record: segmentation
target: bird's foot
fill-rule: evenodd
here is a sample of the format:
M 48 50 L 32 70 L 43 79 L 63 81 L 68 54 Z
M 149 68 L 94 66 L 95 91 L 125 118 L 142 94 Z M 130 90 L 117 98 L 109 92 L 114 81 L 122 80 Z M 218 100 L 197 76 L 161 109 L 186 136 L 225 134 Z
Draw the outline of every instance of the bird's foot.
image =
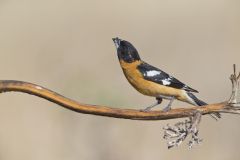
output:
M 162 112 L 163 110 L 163 112 L 167 112 L 171 110 L 171 107 L 169 106 L 165 106 L 167 107 L 163 108 Z
M 152 108 L 158 105 L 162 102 L 162 98 L 158 97 L 155 99 L 158 101 L 153 104 L 149 106 L 144 109 L 140 109 L 141 112 L 147 112 L 151 111 Z
M 165 112 L 167 112 L 171 110 L 171 106 L 173 101 L 174 101 L 175 97 L 171 97 L 171 98 L 167 106 L 165 108 L 164 107 L 162 111 Z
M 142 109 L 138 110 L 141 112 L 147 112 L 151 111 L 151 107 L 152 108 L 150 105 L 149 107 L 144 108 L 146 109 Z

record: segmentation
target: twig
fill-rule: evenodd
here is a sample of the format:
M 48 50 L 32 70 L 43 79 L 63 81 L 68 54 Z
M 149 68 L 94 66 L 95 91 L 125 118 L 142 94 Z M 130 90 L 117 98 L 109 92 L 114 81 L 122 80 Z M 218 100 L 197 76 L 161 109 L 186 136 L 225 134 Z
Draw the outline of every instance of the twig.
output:
M 187 120 L 183 121 L 185 122 L 180 122 L 176 123 L 173 127 L 168 124 L 167 126 L 163 128 L 164 130 L 164 137 L 162 137 L 168 141 L 167 146 L 168 144 L 168 149 L 179 146 L 187 137 L 189 135 L 191 135 L 191 139 L 188 144 L 189 146 L 189 148 L 191 148 L 195 145 L 200 143 L 203 140 L 198 137 L 199 130 L 198 129 L 199 124 L 201 120 L 201 112 L 197 111 L 196 111 L 194 115 Z
M 189 120 L 185 120 L 184 122 L 179 122 L 172 127 L 168 124 L 167 126 L 163 128 L 164 130 L 164 137 L 168 142 L 168 148 L 172 148 L 173 147 L 178 146 L 185 140 L 188 135 L 191 135 L 191 139 L 188 144 L 189 148 L 191 148 L 195 145 L 200 143 L 203 140 L 198 137 L 199 130 L 198 129 L 202 114 L 197 109 L 195 113 L 193 116 L 189 117 Z M 230 79 L 232 83 L 232 93 L 230 98 L 223 108 L 219 109 L 219 112 L 226 113 L 236 114 L 240 114 L 240 104 L 238 100 L 239 89 L 240 73 L 236 76 L 236 68 L 235 63 L 233 67 L 234 72 L 230 77 Z M 210 106 L 204 106 L 207 108 Z
M 230 78 L 232 85 L 232 93 L 230 98 L 228 102 L 229 104 L 237 106 L 237 105 L 239 106 L 238 100 L 239 90 L 240 73 L 240 71 L 237 76 L 236 71 L 236 66 L 234 63 L 233 68 L 234 72 L 230 77 Z

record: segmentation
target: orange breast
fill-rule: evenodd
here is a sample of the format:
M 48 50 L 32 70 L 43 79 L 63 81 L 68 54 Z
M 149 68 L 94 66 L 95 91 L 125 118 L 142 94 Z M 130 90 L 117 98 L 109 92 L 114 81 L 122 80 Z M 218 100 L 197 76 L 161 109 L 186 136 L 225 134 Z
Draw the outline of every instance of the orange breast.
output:
M 145 80 L 142 75 L 136 68 L 141 62 L 142 61 L 138 61 L 131 63 L 127 63 L 123 61 L 120 61 L 123 71 L 127 79 L 133 87 L 141 93 L 145 95 L 156 97 L 160 95 L 167 96 L 175 96 L 177 99 L 178 97 L 180 98 L 182 94 L 182 90 L 169 87 L 155 83 L 151 81 Z

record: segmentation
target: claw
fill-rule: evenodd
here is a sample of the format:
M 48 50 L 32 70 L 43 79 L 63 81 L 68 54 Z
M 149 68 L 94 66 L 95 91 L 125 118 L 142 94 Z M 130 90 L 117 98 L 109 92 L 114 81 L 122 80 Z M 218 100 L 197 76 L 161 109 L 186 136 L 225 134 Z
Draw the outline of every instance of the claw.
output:
M 141 109 L 138 111 L 143 112 L 147 112 L 151 111 L 151 108 L 144 108 L 146 109 Z
M 171 107 L 169 106 L 166 107 L 162 109 L 164 110 L 161 111 L 166 112 L 167 112 L 171 110 Z

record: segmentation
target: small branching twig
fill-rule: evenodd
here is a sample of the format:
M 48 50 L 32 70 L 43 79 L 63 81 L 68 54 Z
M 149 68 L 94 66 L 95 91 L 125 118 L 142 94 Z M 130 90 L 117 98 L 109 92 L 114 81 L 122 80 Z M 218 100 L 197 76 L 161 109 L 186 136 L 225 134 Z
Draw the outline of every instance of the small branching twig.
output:
M 200 143 L 203 140 L 198 137 L 199 130 L 198 129 L 202 114 L 202 112 L 198 111 L 196 111 L 194 115 L 189 117 L 189 120 L 185 120 L 184 122 L 180 122 L 176 123 L 172 128 L 169 124 L 167 126 L 163 128 L 164 130 L 164 139 L 168 140 L 168 148 L 171 148 L 175 146 L 179 146 L 186 138 L 189 135 L 191 135 L 191 139 L 188 144 L 189 148 L 191 148 L 195 145 Z M 231 96 L 229 100 L 223 108 L 219 109 L 219 112 L 226 113 L 240 114 L 240 104 L 238 99 L 239 97 L 239 90 L 240 72 L 237 76 L 236 72 L 236 68 L 235 63 L 233 67 L 234 72 L 230 77 L 230 79 L 232 83 L 232 92 Z
M 169 149 L 175 146 L 179 146 L 187 137 L 189 135 L 191 135 L 191 139 L 188 143 L 189 148 L 191 148 L 195 145 L 200 143 L 203 140 L 198 137 L 198 131 L 199 133 L 198 127 L 201 120 L 201 116 L 202 116 L 201 112 L 197 111 L 196 111 L 194 115 L 189 118 L 189 120 L 185 120 L 184 122 L 180 122 L 176 123 L 173 127 L 168 124 L 167 126 L 163 128 L 164 130 L 164 139 L 168 140 L 168 147 Z
M 237 76 L 236 71 L 236 66 L 234 63 L 233 70 L 234 68 L 234 72 L 230 77 L 230 78 L 232 85 L 232 93 L 230 98 L 228 102 L 229 105 L 232 106 L 240 107 L 239 98 L 239 91 L 240 71 Z

